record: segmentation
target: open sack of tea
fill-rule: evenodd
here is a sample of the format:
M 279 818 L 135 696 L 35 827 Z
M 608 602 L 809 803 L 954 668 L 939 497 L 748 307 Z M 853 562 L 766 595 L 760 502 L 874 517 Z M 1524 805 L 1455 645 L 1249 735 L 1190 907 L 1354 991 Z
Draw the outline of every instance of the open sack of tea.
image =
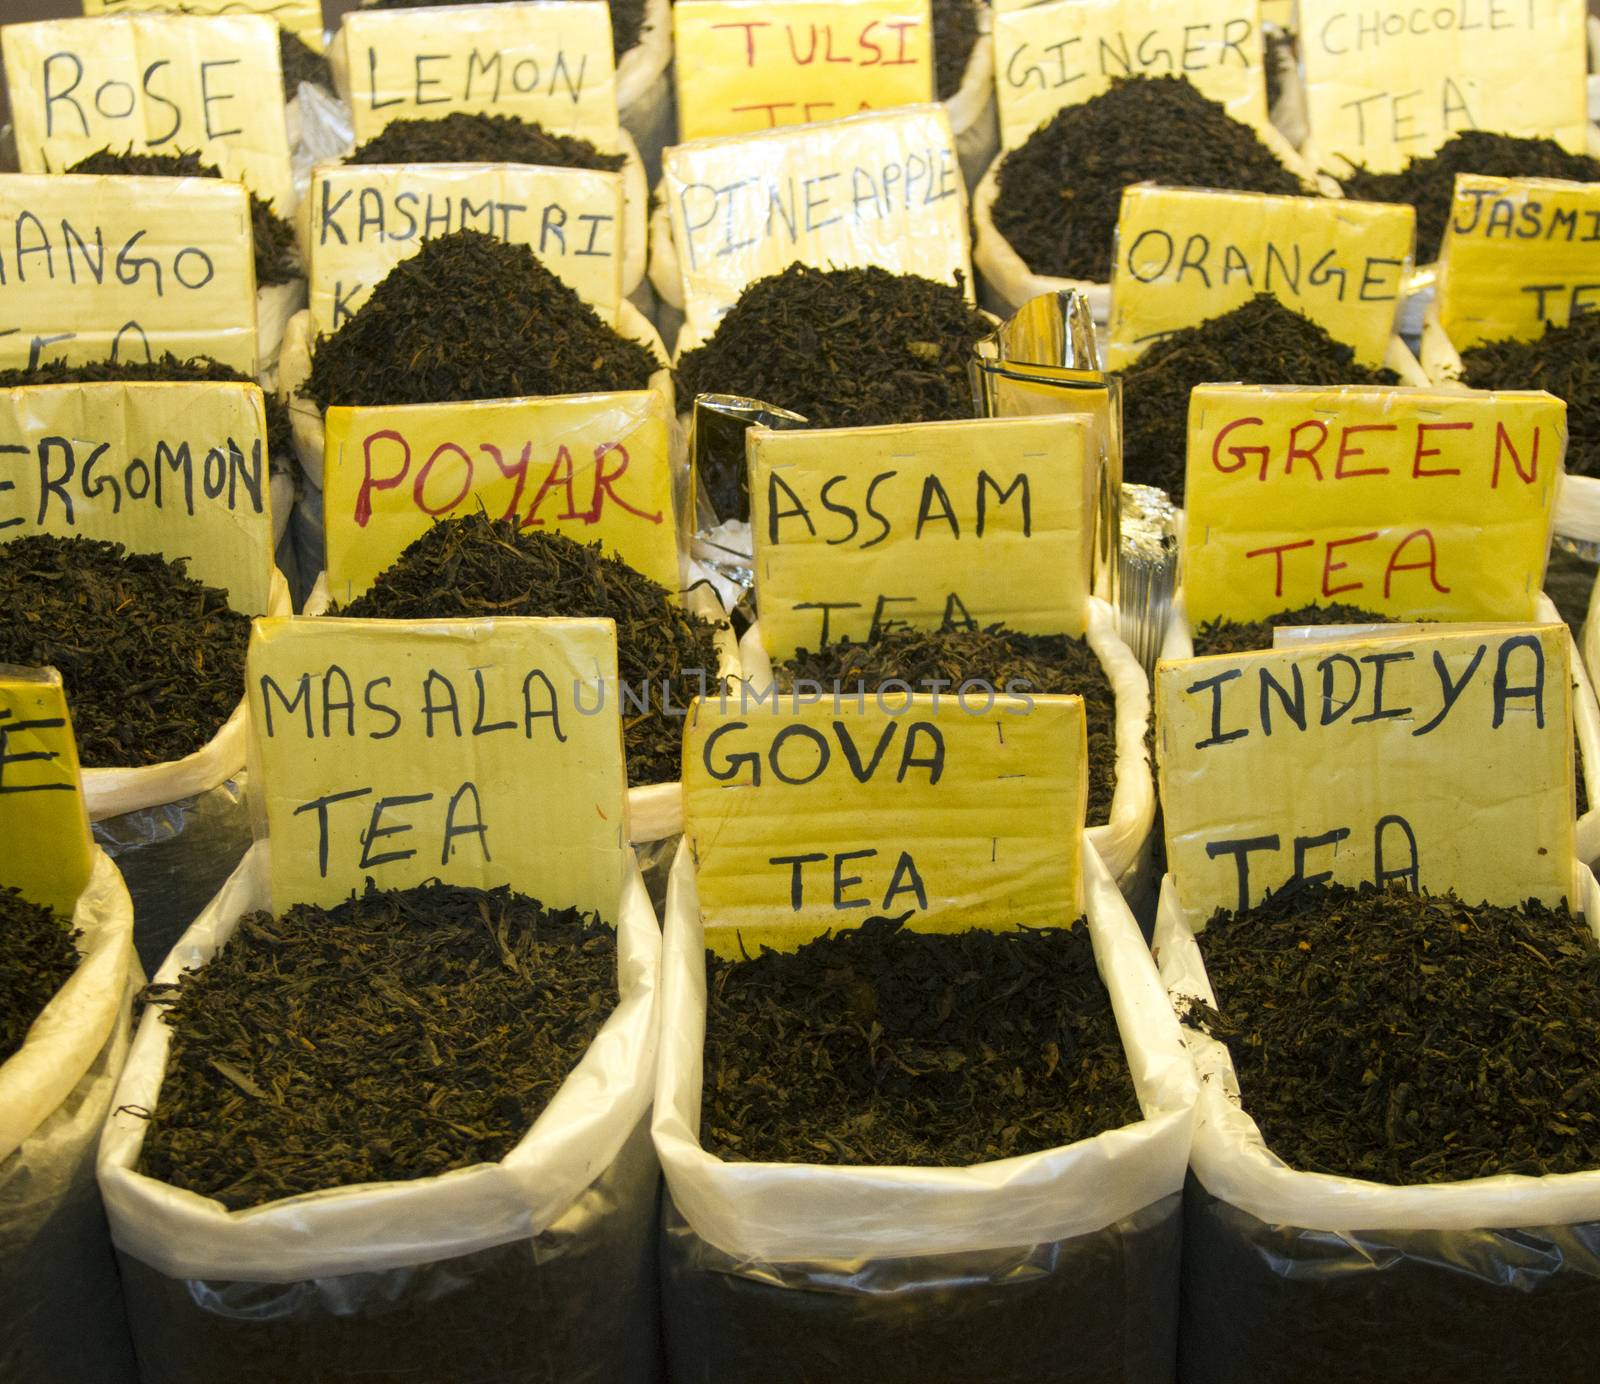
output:
M 685 754 L 686 833 L 671 875 L 664 935 L 662 1044 L 653 1133 L 671 1194 L 664 1208 L 663 1312 L 670 1370 L 714 1384 L 765 1378 L 781 1356 L 797 1377 L 820 1377 L 847 1359 L 854 1375 L 885 1381 L 1108 1381 L 1171 1377 L 1175 1348 L 1178 1204 L 1196 1087 L 1137 925 L 1082 828 L 1087 783 L 1083 703 L 1074 697 L 1003 698 L 987 711 L 920 696 L 771 709 L 700 701 L 691 715 Z
M 1202 1079 L 1184 1231 L 1182 1377 L 1195 1381 L 1436 1378 L 1454 1369 L 1493 1379 L 1585 1380 L 1593 1370 L 1587 1328 L 1600 1302 L 1600 890 L 1573 851 L 1569 634 L 1564 626 L 1494 624 L 1365 636 L 1163 663 L 1157 668 L 1158 741 L 1170 868 L 1156 921 L 1155 950 Z
M 118 1280 L 94 1171 L 94 1151 L 128 1047 L 131 1002 L 138 972 L 133 946 L 133 911 L 128 892 L 111 858 L 91 844 L 65 693 L 57 673 L 0 667 L 0 772 L 5 784 L 0 799 L 0 1094 L 0 1377 L 37 1384 L 136 1384 Z
M 415 1378 L 644 1384 L 657 1378 L 655 1250 L 657 1171 L 645 1122 L 653 1085 L 660 933 L 627 841 L 621 730 L 614 700 L 597 712 L 596 687 L 617 681 L 616 636 L 608 622 L 582 620 L 370 621 L 329 619 L 257 622 L 250 663 L 253 770 L 266 831 L 156 976 L 98 1161 L 144 1384 L 213 1384 L 218 1380 Z

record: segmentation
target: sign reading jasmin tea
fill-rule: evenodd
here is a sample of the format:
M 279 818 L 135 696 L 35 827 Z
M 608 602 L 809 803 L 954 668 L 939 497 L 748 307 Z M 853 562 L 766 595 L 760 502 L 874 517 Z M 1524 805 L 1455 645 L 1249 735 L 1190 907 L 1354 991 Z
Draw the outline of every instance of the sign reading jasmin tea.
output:
M 28 899 L 70 919 L 91 872 L 90 834 L 75 741 L 60 675 L 53 669 L 6 668 L 0 672 L 0 837 L 7 845 L 0 862 L 0 886 L 18 889 Z

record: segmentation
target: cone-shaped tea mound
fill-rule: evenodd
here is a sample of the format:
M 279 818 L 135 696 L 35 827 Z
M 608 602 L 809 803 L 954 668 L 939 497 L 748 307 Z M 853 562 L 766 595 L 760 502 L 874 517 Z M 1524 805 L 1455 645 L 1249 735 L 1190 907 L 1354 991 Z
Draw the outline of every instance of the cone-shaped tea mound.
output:
M 644 26 L 646 0 L 608 0 L 612 23 L 614 56 L 619 59 L 639 42 Z M 371 0 L 371 9 L 437 8 L 463 4 L 512 3 L 514 0 Z
M 301 83 L 320 87 L 331 94 L 334 90 L 334 83 L 327 58 L 313 49 L 295 34 L 286 29 L 280 29 L 279 39 L 280 53 L 280 64 L 286 100 L 294 99 Z
M 180 759 L 204 747 L 234 711 L 244 694 L 244 661 L 251 620 L 228 607 L 225 593 L 186 576 L 184 561 L 169 562 L 155 554 L 127 553 L 120 544 L 35 534 L 0 547 L 0 663 L 56 667 L 63 677 L 82 764 L 86 767 L 140 766 Z
M 1314 603 L 1280 612 L 1260 620 L 1243 622 L 1220 618 L 1204 622 L 1194 632 L 1193 643 L 1196 656 L 1207 656 L 1269 649 L 1273 647 L 1274 631 L 1279 627 L 1391 624 L 1395 617 L 1366 610 L 1350 604 L 1332 602 L 1327 604 Z
M 1462 382 L 1473 389 L 1515 389 L 1546 390 L 1567 402 L 1568 443 L 1565 464 L 1567 474 L 1600 477 L 1600 312 L 1584 312 L 1573 317 L 1567 326 L 1547 325 L 1542 335 L 1527 341 L 1505 340 L 1488 343 L 1462 351 Z
M 1065 107 L 1002 161 L 991 215 L 996 227 L 1033 273 L 1103 283 L 1111 278 L 1114 235 L 1124 187 L 1147 180 L 1173 187 L 1196 187 L 1291 195 L 1312 194 L 1248 126 L 1230 117 L 1221 104 L 1208 100 L 1183 77 L 1117 78 L 1106 92 L 1081 104 Z
M 398 119 L 347 156 L 345 163 L 364 165 L 422 163 L 511 163 L 610 171 L 622 169 L 625 156 L 603 154 L 586 139 L 552 133 L 539 124 L 508 115 L 454 112 L 437 119 Z
M 629 783 L 636 785 L 678 780 L 684 710 L 695 695 L 716 684 L 718 661 L 713 625 L 681 608 L 666 589 L 617 558 L 602 555 L 599 543 L 585 546 L 559 534 L 518 529 L 516 520 L 492 521 L 481 515 L 443 520 L 410 545 L 365 594 L 331 614 L 367 618 L 593 617 L 613 619 L 617 624 L 619 676 L 636 701 L 644 688 L 649 708 L 638 714 L 633 702 L 623 704 L 623 729 Z
M 0 1065 L 20 1050 L 28 1031 L 49 1002 L 75 971 L 79 961 L 73 930 L 48 908 L 26 899 L 17 889 L 0 886 Z

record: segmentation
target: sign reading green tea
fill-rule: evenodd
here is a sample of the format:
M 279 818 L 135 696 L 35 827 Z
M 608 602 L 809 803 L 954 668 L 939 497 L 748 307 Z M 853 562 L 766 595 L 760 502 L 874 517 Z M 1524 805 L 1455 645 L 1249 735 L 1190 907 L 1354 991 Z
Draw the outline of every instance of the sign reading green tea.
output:
M 1217 908 L 1242 909 L 1295 882 L 1379 883 L 1513 906 L 1532 897 L 1553 905 L 1572 890 L 1574 779 L 1568 630 L 1562 625 L 1527 625 L 1449 632 L 1403 634 L 1160 663 L 1156 675 L 1160 780 L 1170 873 L 1189 917 L 1204 920 Z
M 405 888 L 435 879 L 484 889 L 509 884 L 555 907 L 578 906 L 612 922 L 620 894 L 626 789 L 616 697 L 599 698 L 599 686 L 616 687 L 616 630 L 610 621 L 498 619 L 453 622 L 268 618 L 255 622 L 246 663 L 252 771 L 261 790 L 272 849 L 272 893 L 277 911 L 299 901 L 331 906 L 372 879 L 382 888 Z
M 764 702 L 696 699 L 684 735 L 683 774 L 686 837 L 694 863 L 708 946 L 727 956 L 769 945 L 788 950 L 828 929 L 875 915 L 911 914 L 908 925 L 924 931 L 958 931 L 975 927 L 1057 925 L 1080 914 L 1080 844 L 1086 797 L 1086 732 L 1081 698 L 985 696 L 774 694 Z
M 1123 191 L 1112 283 L 1110 367 L 1124 367 L 1158 337 L 1222 315 L 1257 295 L 1266 293 L 1323 326 L 1332 336 L 1353 348 L 1362 365 L 1381 366 L 1388 350 L 1404 283 L 1413 263 L 1415 212 L 1409 205 L 1159 187 L 1142 183 Z
M 1192 625 L 1220 617 L 1247 622 L 1313 603 L 1341 602 L 1406 619 L 1512 621 L 1532 620 L 1541 587 L 1565 446 L 1566 404 L 1545 392 L 1480 393 L 1360 387 L 1316 388 L 1204 385 L 1190 394 L 1186 512 L 1182 556 L 1185 602 Z
M 763 643 L 775 659 L 845 638 L 864 641 L 885 622 L 937 627 L 949 620 L 987 625 L 998 622 L 1025 633 L 1082 635 L 1086 618 L 1095 468 L 1086 462 L 1092 420 L 1070 414 L 844 429 L 748 430 L 755 577 Z
M 61 678 L 54 669 L 6 669 L 0 677 L 0 838 L 7 848 L 0 855 L 0 886 L 18 889 L 28 899 L 70 919 L 91 871 L 91 842 L 76 747 Z

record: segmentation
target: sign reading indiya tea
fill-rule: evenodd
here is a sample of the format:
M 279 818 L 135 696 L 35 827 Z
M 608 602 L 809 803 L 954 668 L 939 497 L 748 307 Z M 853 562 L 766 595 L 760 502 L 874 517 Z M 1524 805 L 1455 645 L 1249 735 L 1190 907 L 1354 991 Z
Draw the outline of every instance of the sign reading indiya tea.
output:
M 1402 291 L 1413 262 L 1415 211 L 1409 205 L 1159 187 L 1144 183 L 1124 190 L 1119 214 L 1110 321 L 1110 368 L 1124 367 L 1158 337 L 1224 314 L 1263 292 L 1322 325 L 1334 337 L 1352 347 L 1362 365 L 1381 367 L 1389 347 Z
M 315 333 L 331 334 L 347 321 L 394 266 L 415 253 L 421 241 L 467 228 L 531 247 L 540 261 L 611 323 L 616 322 L 622 279 L 622 183 L 620 173 L 521 165 L 328 165 L 314 169 L 303 213 L 310 250 L 309 303 Z
M 182 358 L 205 354 L 250 376 L 256 372 L 255 289 L 249 205 L 244 187 L 215 180 L 67 175 L 7 175 L 0 178 L 0 290 L 6 309 L 0 320 L 0 368 L 33 367 L 50 361 L 148 361 L 168 352 Z
M 113 19 L 70 19 L 7 26 L 1 34 L 20 167 L 25 172 L 58 172 L 105 148 L 167 154 L 195 152 L 229 179 L 240 180 L 284 215 L 295 205 L 285 113 L 276 23 L 260 15 L 139 15 Z
M 1081 635 L 1086 621 L 1095 469 L 1087 459 L 1093 420 L 1070 414 L 826 430 L 748 430 L 756 591 L 763 644 L 775 660 L 846 637 L 862 641 L 887 622 L 938 627 L 946 621 L 1005 624 L 1024 633 Z
M 686 140 L 755 131 L 857 114 L 862 111 L 929 102 L 935 98 L 930 0 L 682 0 L 672 7 L 680 138 Z
M 170 559 L 186 559 L 190 576 L 226 591 L 233 609 L 252 616 L 267 609 L 273 554 L 265 417 L 261 390 L 255 384 L 218 382 L 106 382 L 0 388 L 0 543 L 38 532 L 123 543 L 131 551 L 158 552 Z
M 1179 76 L 1193 83 L 1203 95 L 1223 105 L 1233 119 L 1259 128 L 1267 123 L 1266 90 L 1256 0 L 1215 0 L 1199 11 L 1157 0 L 997 0 L 994 21 L 996 82 L 1002 147 L 1015 148 L 1061 108 L 1085 102 L 1107 90 L 1114 79 L 1130 76 Z
M 617 675 L 615 626 L 602 620 L 406 621 L 268 618 L 255 622 L 246 661 L 252 779 L 260 787 L 272 850 L 272 894 L 276 910 L 300 901 L 331 905 L 373 880 L 381 888 L 406 888 L 434 878 L 484 889 L 509 884 L 551 906 L 592 910 L 614 924 L 622 874 L 626 789 L 620 726 L 613 696 L 600 697 L 600 686 L 614 690 Z
M 950 284 L 960 272 L 970 298 L 972 285 L 965 190 L 946 113 L 940 105 L 928 105 L 746 136 L 694 142 L 666 149 L 663 158 L 663 184 L 691 332 L 703 340 L 748 284 L 798 262 L 821 268 L 877 266 Z
M 683 764 L 685 834 L 694 863 L 708 946 L 727 956 L 763 944 L 789 950 L 831 927 L 854 925 L 869 916 L 909 914 L 908 927 L 929 931 L 1067 924 L 1080 914 L 1080 848 L 1087 784 L 1084 710 L 1081 698 L 874 694 L 809 697 L 775 693 L 762 704 L 696 699 L 686 722 Z
M 1342 0 L 1299 0 L 1299 44 L 1310 128 L 1307 156 L 1327 168 L 1362 165 L 1380 173 L 1400 169 L 1412 158 L 1427 157 L 1460 130 L 1481 129 L 1525 137 L 1549 136 L 1573 152 L 1583 152 L 1587 122 L 1585 0 L 1451 0 L 1437 4 L 1361 6 Z
M 1566 404 L 1545 392 L 1453 392 L 1362 387 L 1310 388 L 1204 385 L 1191 392 L 1182 565 L 1186 607 L 1192 624 L 1216 618 L 1248 621 L 1309 604 L 1336 601 L 1408 619 L 1508 621 L 1532 620 L 1542 581 L 1566 439 Z
M 1504 338 L 1527 339 L 1540 335 L 1547 324 L 1566 325 L 1574 314 L 1600 307 L 1600 186 L 1551 180 L 1499 178 L 1458 174 L 1442 247 L 1437 298 L 1439 321 L 1458 350 Z
M 0 887 L 16 888 L 28 899 L 70 919 L 91 871 L 90 833 L 76 748 L 61 677 L 54 669 L 24 669 L 0 664 L 0 837 L 6 848 L 0 855 Z
M 441 404 L 331 408 L 326 417 L 324 492 L 328 590 L 342 603 L 364 592 L 410 543 L 442 518 L 482 511 L 496 519 L 517 519 L 523 529 L 556 531 L 584 544 L 595 542 L 674 592 L 681 587 L 669 455 L 670 409 L 660 391 L 645 391 Z
M 356 143 L 368 141 L 395 119 L 436 119 L 455 111 L 507 115 L 534 122 L 557 133 L 585 138 L 607 153 L 617 151 L 620 131 L 609 6 L 599 0 L 530 0 L 526 3 L 453 6 L 446 9 L 353 10 L 345 15 L 329 54 L 337 82 L 351 109 Z
M 87 16 L 141 13 L 165 13 L 181 11 L 202 15 L 252 13 L 266 15 L 318 52 L 324 48 L 323 25 L 320 0 L 81 0 L 83 12 Z

